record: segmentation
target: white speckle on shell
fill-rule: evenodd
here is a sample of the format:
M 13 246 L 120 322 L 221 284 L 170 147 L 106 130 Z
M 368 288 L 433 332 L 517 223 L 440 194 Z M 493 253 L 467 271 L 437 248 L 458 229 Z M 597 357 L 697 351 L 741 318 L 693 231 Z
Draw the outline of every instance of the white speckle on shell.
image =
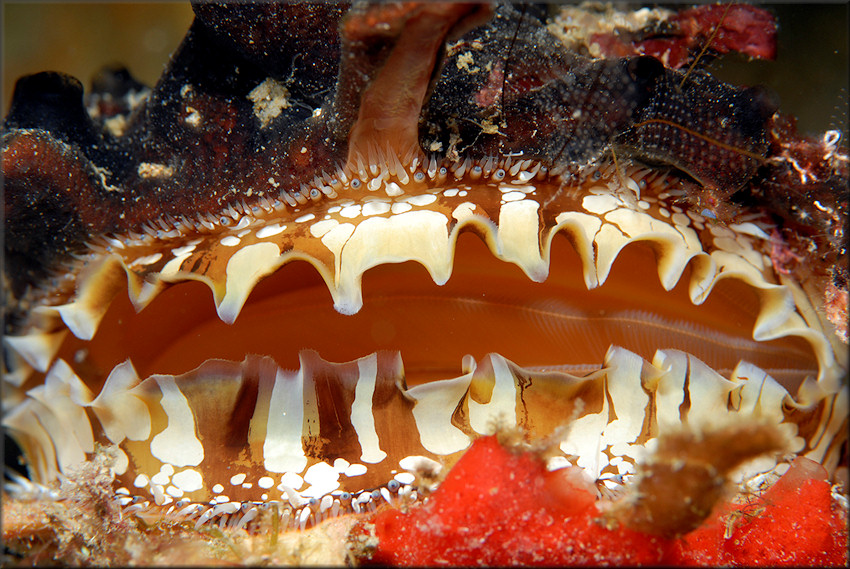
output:
M 304 483 L 303 478 L 298 474 L 294 472 L 285 472 L 281 478 L 281 483 L 287 486 L 296 490 L 302 487 Z
M 278 224 L 268 225 L 260 229 L 256 233 L 257 238 L 265 238 L 273 236 L 282 233 L 286 229 L 287 225 L 276 223 Z
M 410 211 L 413 207 L 411 204 L 402 202 L 392 204 L 391 211 L 395 215 L 403 213 Z
M 430 204 L 435 202 L 438 196 L 431 194 L 422 194 L 420 195 L 413 196 L 406 198 L 404 198 L 404 202 L 408 203 L 412 205 L 422 207 Z
M 265 476 L 259 479 L 257 483 L 260 488 L 267 489 L 274 487 L 274 481 L 271 477 Z
M 365 474 L 368 470 L 366 466 L 362 464 L 355 463 L 346 468 L 344 475 L 350 477 L 359 476 Z
M 409 472 L 401 472 L 403 473 L 398 473 L 394 475 L 394 479 L 401 484 L 413 484 L 415 480 L 415 475 Z
M 200 473 L 193 469 L 186 469 L 177 473 L 172 478 L 171 483 L 185 492 L 191 492 L 199 490 L 203 487 L 203 479 Z

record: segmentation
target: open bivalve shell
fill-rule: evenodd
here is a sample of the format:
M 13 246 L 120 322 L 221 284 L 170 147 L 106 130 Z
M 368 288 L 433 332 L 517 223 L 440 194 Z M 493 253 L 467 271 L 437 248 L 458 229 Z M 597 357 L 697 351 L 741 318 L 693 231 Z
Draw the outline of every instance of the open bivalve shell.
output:
M 676 172 L 603 157 L 570 165 L 524 156 L 461 157 L 423 152 L 416 137 L 418 121 L 434 61 L 405 78 L 387 63 L 365 90 L 342 167 L 318 171 L 305 183 L 270 193 L 248 186 L 216 213 L 164 214 L 132 230 L 103 232 L 28 298 L 25 322 L 3 341 L 8 355 L 3 423 L 24 450 L 34 482 L 49 484 L 105 447 L 113 447 L 116 499 L 135 512 L 161 509 L 202 525 L 228 515 L 246 527 L 264 505 L 275 504 L 290 525 L 300 528 L 330 515 L 361 511 L 375 501 L 415 497 L 422 471 L 450 467 L 476 437 L 500 427 L 519 427 L 532 440 L 549 439 L 563 456 L 555 462 L 578 464 L 598 483 L 614 488 L 626 482 L 654 438 L 685 425 L 697 429 L 753 417 L 778 426 L 787 435 L 789 456 L 765 456 L 740 468 L 737 481 L 787 466 L 790 456 L 807 456 L 834 472 L 847 438 L 847 354 L 809 286 L 774 268 L 770 255 L 772 225 L 757 214 L 726 223 L 685 200 L 695 183 Z M 397 84 L 410 84 L 422 95 L 413 111 L 395 113 L 376 97 Z M 268 107 L 254 102 L 258 128 L 269 127 Z M 430 48 L 436 54 L 449 25 L 444 23 Z M 401 41 L 391 57 L 415 49 Z
M 148 234 L 101 238 L 75 267 L 74 290 L 35 310 L 40 326 L 31 334 L 6 338 L 7 344 L 33 371 L 19 380 L 20 400 L 4 420 L 23 443 L 37 480 L 45 483 L 93 453 L 95 443 L 118 445 L 120 459 L 115 467 L 124 488 L 162 505 L 181 499 L 234 503 L 279 500 L 301 509 L 308 501 L 373 490 L 393 479 L 413 456 L 451 463 L 476 435 L 490 433 L 495 426 L 521 426 L 534 437 L 550 436 L 565 426 L 559 445 L 566 458 L 586 469 L 597 480 L 629 474 L 648 440 L 683 423 L 699 428 L 744 415 L 782 424 L 796 452 L 834 467 L 846 427 L 847 397 L 839 384 L 847 362 L 839 361 L 806 296 L 794 282 L 776 280 L 769 259 L 757 249 L 766 239 L 756 223 L 724 228 L 668 203 L 677 183 L 643 170 L 628 170 L 625 188 L 612 165 L 600 167 L 575 186 L 529 162 L 465 163 L 451 172 L 432 163 L 393 170 L 381 164 L 376 175 L 342 171 L 322 189 L 335 194 L 298 211 L 281 203 L 241 208 L 225 223 L 179 222 Z M 776 459 L 750 464 L 745 476 L 772 469 Z

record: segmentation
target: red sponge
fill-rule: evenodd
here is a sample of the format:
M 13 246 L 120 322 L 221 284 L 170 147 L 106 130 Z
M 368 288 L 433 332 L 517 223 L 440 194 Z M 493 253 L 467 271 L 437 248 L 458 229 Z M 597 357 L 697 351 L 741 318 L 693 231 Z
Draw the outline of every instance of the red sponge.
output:
M 847 564 L 848 531 L 845 513 L 833 507 L 830 486 L 827 481 L 827 473 L 818 463 L 805 458 L 797 458 L 786 474 L 762 495 L 754 498 L 744 505 L 722 507 L 700 528 L 683 537 L 674 547 L 666 561 L 678 565 L 706 565 L 775 566 L 780 565 L 843 566 Z
M 543 462 L 536 454 L 505 449 L 495 437 L 485 437 L 476 441 L 426 503 L 412 506 L 406 514 L 396 509 L 380 510 L 373 520 L 378 544 L 369 561 L 389 565 L 693 565 L 775 565 L 779 564 L 844 565 L 847 561 L 847 528 L 843 513 L 834 511 L 825 472 L 818 464 L 799 458 L 786 475 L 763 495 L 744 506 L 721 505 L 703 526 L 677 540 L 636 532 L 601 514 L 592 484 L 585 481 L 579 471 L 569 468 L 548 473 Z

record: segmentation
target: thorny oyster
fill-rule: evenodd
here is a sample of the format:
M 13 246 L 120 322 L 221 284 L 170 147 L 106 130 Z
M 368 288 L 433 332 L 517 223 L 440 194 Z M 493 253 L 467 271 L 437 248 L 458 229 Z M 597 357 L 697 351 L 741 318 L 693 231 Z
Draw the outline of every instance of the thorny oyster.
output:
M 847 314 L 830 314 L 824 290 L 846 295 L 845 236 L 847 156 L 834 137 L 799 139 L 763 91 L 726 85 L 702 70 L 673 69 L 637 53 L 591 59 L 553 34 L 546 14 L 527 8 L 450 5 L 356 7 L 197 4 L 196 20 L 160 82 L 150 92 L 120 71 L 105 74 L 83 109 L 79 82 L 59 74 L 40 74 L 21 80 L 4 127 L 7 322 L 4 424 L 24 450 L 34 482 L 45 486 L 95 456 L 80 480 L 101 484 L 96 466 L 112 456 L 114 506 L 129 514 L 203 528 L 305 527 L 334 514 L 365 511 L 392 485 L 404 497 L 416 493 L 413 473 L 429 460 L 451 465 L 475 437 L 497 424 L 521 428 L 533 439 L 557 435 L 560 452 L 608 489 L 633 471 L 648 441 L 684 423 L 695 429 L 749 415 L 779 425 L 793 451 L 836 469 L 847 446 L 846 346 L 835 330 Z M 796 191 L 819 204 L 805 220 L 775 193 L 791 180 Z M 767 456 L 736 474 L 745 480 L 783 465 L 787 457 Z

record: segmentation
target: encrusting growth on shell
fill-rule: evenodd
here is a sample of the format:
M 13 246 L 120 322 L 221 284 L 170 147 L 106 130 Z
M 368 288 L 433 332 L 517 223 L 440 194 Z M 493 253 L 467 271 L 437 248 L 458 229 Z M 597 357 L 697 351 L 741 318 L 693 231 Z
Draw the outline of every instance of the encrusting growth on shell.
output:
M 344 565 L 349 555 L 347 534 L 360 517 L 355 515 L 332 518 L 318 526 L 294 532 L 277 523 L 278 513 L 271 508 L 263 510 L 257 521 L 264 530 L 250 534 L 232 524 L 208 524 L 198 530 L 192 519 L 187 520 L 174 515 L 174 506 L 168 512 L 148 510 L 132 512 L 114 498 L 112 465 L 114 459 L 108 448 L 100 448 L 89 461 L 67 475 L 53 498 L 36 501 L 10 500 L 4 494 L 3 533 L 6 546 L 13 550 L 26 553 L 18 560 L 21 564 L 38 565 L 58 563 L 70 566 L 133 566 L 137 565 L 178 566 L 232 566 L 236 564 L 286 566 L 320 565 L 327 566 Z
M 682 428 L 678 431 L 659 436 L 645 459 L 638 463 L 633 479 L 627 487 L 626 495 L 607 512 L 610 517 L 642 532 L 675 538 L 696 529 L 711 512 L 713 508 L 730 490 L 729 476 L 734 469 L 747 461 L 766 454 L 778 454 L 790 447 L 786 436 L 776 425 L 752 419 L 735 421 L 724 426 L 718 425 L 700 428 Z

